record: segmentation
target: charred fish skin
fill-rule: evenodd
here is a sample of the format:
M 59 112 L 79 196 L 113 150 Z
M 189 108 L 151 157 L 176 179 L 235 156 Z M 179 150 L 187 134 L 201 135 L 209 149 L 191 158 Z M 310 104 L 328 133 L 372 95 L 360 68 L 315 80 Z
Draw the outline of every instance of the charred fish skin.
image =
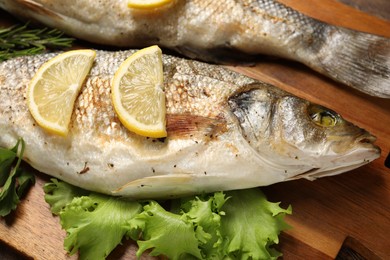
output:
M 58 28 L 73 36 L 96 43 L 130 47 L 140 47 L 155 44 L 175 50 L 191 58 L 218 63 L 229 63 L 233 60 L 247 60 L 250 55 L 264 54 L 276 56 L 301 62 L 314 70 L 342 83 L 355 88 L 370 95 L 386 98 L 390 98 L 390 39 L 378 36 L 333 26 L 308 17 L 276 1 L 270 0 L 239 0 L 218 1 L 206 0 L 195 0 L 177 1 L 171 7 L 147 12 L 142 12 L 128 8 L 125 1 L 108 0 L 97 4 L 92 0 L 72 1 L 65 5 L 61 1 L 55 0 L 48 1 L 36 0 L 0 0 L 0 7 L 21 17 L 38 21 L 47 25 Z
M 96 59 L 76 101 L 68 136 L 64 137 L 49 134 L 37 125 L 28 110 L 25 98 L 27 84 L 42 64 L 56 54 L 53 53 L 12 59 L 0 64 L 0 147 L 12 147 L 20 136 L 25 140 L 26 147 L 23 159 L 37 170 L 83 188 L 108 194 L 133 198 L 149 198 L 168 197 L 223 190 L 240 189 L 266 185 L 298 178 L 314 179 L 318 177 L 337 174 L 363 165 L 379 157 L 380 149 L 373 144 L 374 138 L 369 133 L 347 122 L 335 113 L 294 96 L 270 85 L 231 71 L 219 66 L 164 55 L 163 60 L 166 101 L 168 138 L 156 139 L 139 136 L 127 130 L 120 122 L 111 104 L 110 83 L 117 67 L 135 51 L 110 52 L 97 51 Z

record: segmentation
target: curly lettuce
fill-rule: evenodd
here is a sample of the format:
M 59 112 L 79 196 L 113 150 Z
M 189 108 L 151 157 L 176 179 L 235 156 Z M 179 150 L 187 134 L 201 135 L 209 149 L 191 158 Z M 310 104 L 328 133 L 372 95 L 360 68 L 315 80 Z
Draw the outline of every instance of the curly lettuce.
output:
M 228 238 L 225 242 L 224 247 L 226 251 L 226 255 L 233 259 L 276 259 L 282 255 L 271 247 L 279 242 L 278 236 L 280 232 L 290 227 L 283 220 L 285 214 L 291 214 L 291 206 L 286 209 L 280 208 L 279 203 L 272 203 L 268 201 L 262 192 L 258 189 L 248 189 L 241 191 L 230 191 L 226 193 L 231 197 L 230 202 L 225 205 L 224 210 L 226 213 L 226 217 L 221 223 L 221 232 L 223 237 Z
M 59 215 L 61 226 L 68 232 L 64 242 L 64 249 L 71 255 L 79 252 L 79 260 L 88 259 L 105 259 L 108 255 L 117 245 L 121 243 L 123 237 L 128 231 L 126 227 L 126 223 L 142 210 L 141 204 L 137 202 L 124 200 L 110 196 L 89 192 L 52 178 L 52 182 L 45 184 L 44 188 L 46 201 L 51 207 L 52 212 Z
M 277 203 L 268 202 L 259 188 L 216 193 L 161 202 L 153 200 L 140 202 L 136 201 L 129 201 L 118 198 L 85 191 L 57 180 L 53 179 L 51 183 L 47 183 L 44 188 L 46 201 L 51 205 L 52 212 L 59 215 L 61 224 L 67 233 L 64 244 L 66 250 L 71 254 L 79 252 L 80 259 L 105 259 L 112 250 L 126 238 L 135 240 L 139 248 L 136 254 L 138 258 L 148 250 L 149 254 L 153 256 L 163 256 L 169 259 L 277 259 L 281 254 L 271 247 L 279 242 L 278 237 L 279 233 L 289 227 L 283 220 L 286 214 L 291 214 L 291 207 L 284 209 Z
M 201 259 L 200 249 L 198 247 L 198 240 L 195 233 L 193 225 L 189 222 L 181 215 L 168 212 L 155 201 L 151 201 L 144 207 L 144 211 L 133 219 L 129 221 L 129 233 L 131 238 L 137 241 L 139 248 L 137 253 L 137 257 L 140 257 L 145 250 L 152 249 L 150 253 L 151 256 L 165 255 L 170 259 L 179 259 L 183 256 L 188 254 Z

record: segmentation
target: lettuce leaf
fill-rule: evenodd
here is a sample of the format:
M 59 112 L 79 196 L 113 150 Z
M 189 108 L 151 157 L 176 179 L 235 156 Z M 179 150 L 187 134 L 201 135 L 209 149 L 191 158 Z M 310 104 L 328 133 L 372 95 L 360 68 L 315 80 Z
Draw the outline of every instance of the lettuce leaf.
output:
M 25 194 L 29 187 L 35 183 L 35 177 L 32 172 L 24 168 L 20 167 L 24 150 L 25 145 L 23 140 L 19 139 L 14 147 L 10 149 L 0 148 L 0 216 L 4 217 L 4 216 L 8 215 L 11 211 L 16 209 L 17 205 L 20 201 L 21 197 Z
M 64 248 L 71 256 L 79 251 L 79 259 L 95 259 L 93 260 L 105 259 L 114 248 L 121 243 L 124 236 L 128 231 L 126 227 L 127 221 L 142 211 L 142 206 L 139 202 L 123 200 L 119 198 L 86 191 L 79 188 L 53 178 L 51 183 L 45 184 L 44 188 L 46 201 L 51 207 L 52 213 L 59 215 L 62 227 L 68 232 L 64 242 Z
M 217 192 L 208 196 L 191 198 L 193 199 L 182 200 L 182 212 L 193 225 L 196 231 L 197 237 L 199 241 L 199 248 L 201 249 L 203 258 L 208 259 L 222 259 L 224 255 L 223 249 L 221 246 L 223 242 L 223 238 L 220 231 L 222 217 L 226 214 L 221 209 L 227 200 L 223 192 Z
M 137 240 L 141 234 L 143 239 L 138 241 L 139 250 L 137 252 L 137 257 L 140 257 L 145 250 L 150 249 L 154 249 L 149 253 L 152 256 L 164 255 L 173 260 L 190 255 L 201 258 L 201 254 L 198 245 L 198 241 L 196 237 L 194 229 L 191 223 L 187 221 L 181 215 L 168 212 L 155 201 L 151 201 L 144 207 L 144 211 L 131 220 L 129 222 L 130 237 L 134 240 Z M 138 234 L 134 232 L 139 230 Z
M 52 177 L 51 182 L 45 184 L 43 188 L 45 193 L 45 200 L 51 207 L 51 212 L 54 214 L 59 215 L 61 210 L 68 204 L 76 197 L 87 196 L 90 192 L 74 186 L 62 181 L 58 181 L 58 180 Z
M 65 249 L 72 255 L 79 250 L 80 254 L 79 259 L 105 259 L 108 255 L 117 245 L 121 243 L 123 237 L 127 231 L 125 223 L 135 215 L 140 212 L 142 208 L 141 204 L 95 193 L 93 193 L 88 196 L 76 197 L 64 209 L 60 214 L 61 224 L 64 229 L 68 231 L 64 243 Z
M 173 207 L 168 211 L 155 201 L 151 201 L 144 207 L 144 211 L 133 219 L 129 221 L 131 238 L 137 241 L 139 248 L 137 255 L 139 258 L 146 249 L 153 249 L 150 254 L 153 256 L 164 255 L 171 259 L 211 259 L 213 258 L 218 259 L 223 255 L 219 247 L 222 243 L 222 238 L 219 231 L 221 220 L 222 211 L 220 210 L 226 200 L 222 191 L 217 193 L 202 197 L 193 197 L 172 201 Z
M 130 238 L 136 241 L 139 247 L 137 254 L 138 259 L 148 249 L 151 256 L 164 256 L 170 259 L 276 259 L 281 254 L 271 247 L 278 242 L 278 234 L 289 226 L 282 220 L 286 214 L 291 214 L 291 207 L 284 209 L 280 208 L 279 203 L 272 203 L 267 201 L 264 194 L 258 188 L 237 191 L 221 192 L 172 200 L 164 203 L 152 200 L 143 202 L 129 201 L 118 198 L 85 191 L 57 180 L 52 180 L 53 182 L 45 185 L 46 200 L 51 206 L 53 212 L 59 212 L 62 227 L 68 232 L 64 244 L 66 249 L 71 255 L 78 251 L 81 259 L 103 259 L 120 243 L 123 237 Z
M 281 254 L 270 247 L 279 242 L 278 237 L 281 231 L 290 227 L 283 220 L 285 214 L 291 214 L 292 211 L 291 206 L 286 209 L 279 208 L 279 203 L 274 203 L 268 202 L 264 194 L 258 189 L 247 189 L 238 191 L 230 191 L 226 193 L 231 197 L 228 203 L 226 203 L 224 209 L 226 215 L 221 224 L 221 232 L 223 237 L 228 238 L 224 246 L 227 255 L 233 259 L 277 259 Z

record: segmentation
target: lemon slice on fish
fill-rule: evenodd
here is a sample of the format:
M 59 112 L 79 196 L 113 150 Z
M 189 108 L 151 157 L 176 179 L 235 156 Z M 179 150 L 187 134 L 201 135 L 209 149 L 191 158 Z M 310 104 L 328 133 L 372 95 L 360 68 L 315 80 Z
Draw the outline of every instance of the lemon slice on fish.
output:
M 65 52 L 54 57 L 41 66 L 30 82 L 27 89 L 27 102 L 30 112 L 38 124 L 49 132 L 61 135 L 66 136 L 69 130 L 69 125 L 75 101 L 79 93 L 83 83 L 92 66 L 96 53 L 95 51 L 83 49 Z
M 163 77 L 162 54 L 161 49 L 157 46 L 152 46 L 140 50 L 136 52 L 124 61 L 116 72 L 112 81 L 112 96 L 114 108 L 120 120 L 127 129 L 140 135 L 151 137 L 159 138 L 167 136 L 165 115 L 166 117 L 165 96 L 163 85 Z
M 175 0 L 128 0 L 127 5 L 128 3 L 128 7 L 138 9 L 143 9 L 147 10 L 149 9 L 153 9 L 165 6 L 172 3 Z

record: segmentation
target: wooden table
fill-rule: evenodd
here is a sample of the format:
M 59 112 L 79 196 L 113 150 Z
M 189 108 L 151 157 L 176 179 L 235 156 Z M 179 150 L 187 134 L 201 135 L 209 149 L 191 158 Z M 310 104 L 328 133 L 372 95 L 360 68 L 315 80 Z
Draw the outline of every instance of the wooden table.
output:
M 390 259 L 390 170 L 383 164 L 390 150 L 390 100 L 371 97 L 332 81 L 294 62 L 275 60 L 259 61 L 255 67 L 229 67 L 232 69 L 264 81 L 269 82 L 296 95 L 338 111 L 346 119 L 366 129 L 378 137 L 377 144 L 382 148 L 382 156 L 371 164 L 338 176 L 324 178 L 313 182 L 301 180 L 277 184 L 262 189 L 271 201 L 281 201 L 283 206 L 293 205 L 293 215 L 286 217 L 287 222 L 294 228 L 282 233 L 279 248 L 284 254 L 284 259 L 334 259 L 348 236 L 348 243 L 368 259 L 374 259 L 374 254 L 380 259 Z M 48 205 L 44 202 L 42 186 L 49 177 L 38 175 L 36 183 L 15 213 L 4 219 L 0 219 L 0 259 L 22 259 L 30 257 L 36 259 L 77 259 L 76 256 L 68 257 L 63 249 L 63 241 L 65 233 L 60 226 L 58 218 L 51 215 Z M 305 1 L 279 0 L 282 2 L 312 16 L 330 23 L 390 37 L 390 22 L 367 14 L 333 0 L 317 0 Z M 119 247 L 110 255 L 109 259 L 134 259 L 135 245 L 129 242 Z M 10 19 L 2 14 L 2 24 L 8 24 Z M 16 255 L 10 251 L 17 251 Z

